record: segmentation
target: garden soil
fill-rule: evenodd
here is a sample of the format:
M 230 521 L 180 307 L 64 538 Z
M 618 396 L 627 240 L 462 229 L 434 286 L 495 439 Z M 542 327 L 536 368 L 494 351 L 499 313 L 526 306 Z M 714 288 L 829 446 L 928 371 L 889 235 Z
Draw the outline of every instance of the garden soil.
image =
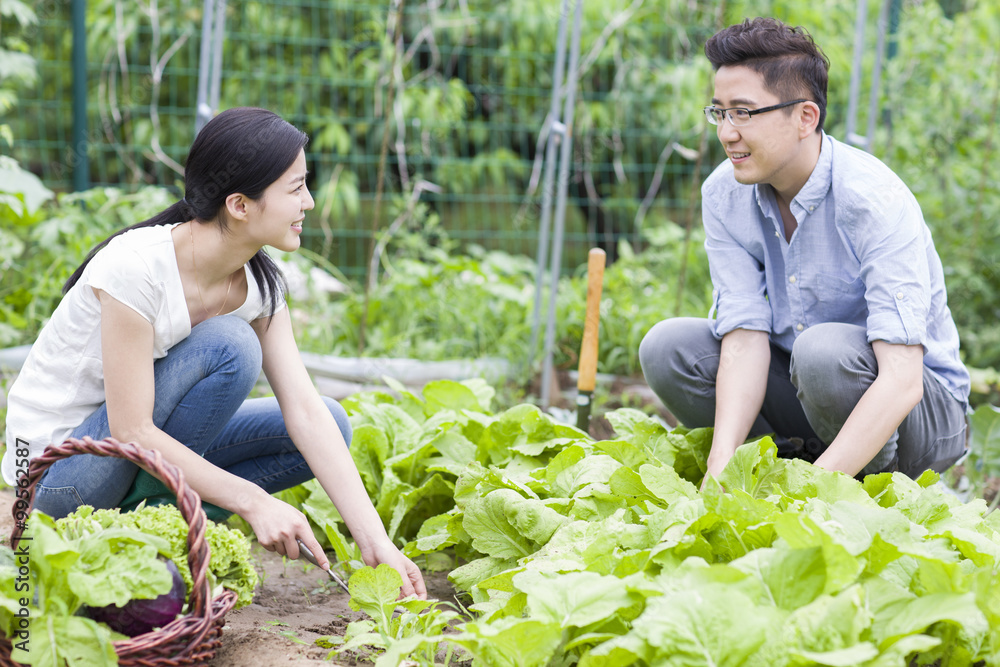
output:
M 343 637 L 348 622 L 364 618 L 364 614 L 350 610 L 348 594 L 331 582 L 325 573 L 303 560 L 292 561 L 254 545 L 254 557 L 263 581 L 252 604 L 227 614 L 221 649 L 210 666 L 223 667 L 326 665 L 372 665 L 371 661 L 356 656 L 350 659 L 325 660 L 331 649 L 315 646 L 316 639 L 332 635 Z M 448 581 L 446 572 L 424 572 L 429 597 L 454 602 L 454 590 Z
M 253 553 L 256 568 L 262 581 L 250 606 L 227 613 L 220 650 L 209 665 L 213 667 L 292 667 L 308 665 L 373 665 L 372 661 L 358 655 L 336 660 L 325 660 L 331 650 L 315 645 L 317 638 L 333 635 L 342 637 L 349 622 L 365 617 L 362 613 L 350 610 L 348 594 L 332 583 L 326 574 L 304 560 L 292 561 L 265 550 L 255 543 Z M 454 590 L 449 583 L 445 572 L 424 572 L 429 597 L 454 602 Z M 13 526 L 10 508 L 14 499 L 13 489 L 5 489 L 0 492 L 0 539 L 6 546 Z

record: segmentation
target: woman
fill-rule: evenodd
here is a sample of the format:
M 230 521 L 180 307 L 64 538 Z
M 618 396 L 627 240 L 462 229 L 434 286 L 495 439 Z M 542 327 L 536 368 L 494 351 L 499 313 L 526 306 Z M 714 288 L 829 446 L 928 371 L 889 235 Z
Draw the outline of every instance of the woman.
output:
M 350 424 L 342 406 L 317 394 L 298 353 L 284 299 L 282 275 L 263 249 L 264 245 L 291 252 L 299 247 L 305 212 L 315 205 L 306 185 L 306 135 L 267 110 L 237 107 L 217 115 L 197 135 L 185 165 L 185 198 L 149 220 L 120 231 L 98 246 L 67 281 L 63 300 L 39 336 L 9 394 L 3 477 L 12 484 L 29 458 L 39 455 L 47 444 L 72 437 L 114 438 L 160 451 L 165 458 L 182 469 L 187 483 L 207 502 L 244 517 L 263 547 L 297 559 L 299 539 L 327 564 L 303 514 L 270 494 L 316 477 L 335 504 L 368 564 L 389 563 L 403 576 L 403 595 L 427 596 L 419 569 L 390 542 L 349 454 Z M 125 459 L 78 455 L 55 462 L 36 487 L 36 509 L 62 517 L 83 503 L 103 508 L 120 506 L 139 469 Z M 276 397 L 246 400 L 262 368 Z

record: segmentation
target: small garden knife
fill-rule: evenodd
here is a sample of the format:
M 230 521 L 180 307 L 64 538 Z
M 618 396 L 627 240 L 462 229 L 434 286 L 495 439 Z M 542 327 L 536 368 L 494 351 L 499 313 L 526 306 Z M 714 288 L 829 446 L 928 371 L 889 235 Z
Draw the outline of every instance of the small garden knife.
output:
M 297 540 L 298 546 L 301 552 L 305 557 L 309 561 L 318 567 L 320 567 L 318 560 L 314 553 L 300 540 Z M 339 585 L 345 592 L 350 593 L 347 583 L 342 578 L 336 574 L 328 567 L 325 571 L 335 583 Z

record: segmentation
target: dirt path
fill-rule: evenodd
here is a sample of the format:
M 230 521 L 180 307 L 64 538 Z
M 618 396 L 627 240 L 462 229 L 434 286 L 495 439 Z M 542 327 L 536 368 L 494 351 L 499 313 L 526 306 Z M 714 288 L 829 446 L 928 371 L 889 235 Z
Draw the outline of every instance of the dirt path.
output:
M 350 610 L 348 594 L 335 586 L 331 586 L 327 575 L 306 561 L 292 561 L 254 545 L 253 554 L 262 582 L 251 605 L 227 614 L 220 651 L 209 664 L 213 667 L 297 666 L 302 665 L 371 665 L 372 661 L 356 660 L 326 661 L 329 650 L 313 644 L 317 638 L 330 635 L 343 636 L 347 623 L 365 617 L 362 613 Z M 0 490 L 0 541 L 7 546 L 14 525 L 10 510 L 15 497 L 12 489 Z M 429 597 L 453 601 L 454 591 L 443 572 L 432 573 L 424 572 Z

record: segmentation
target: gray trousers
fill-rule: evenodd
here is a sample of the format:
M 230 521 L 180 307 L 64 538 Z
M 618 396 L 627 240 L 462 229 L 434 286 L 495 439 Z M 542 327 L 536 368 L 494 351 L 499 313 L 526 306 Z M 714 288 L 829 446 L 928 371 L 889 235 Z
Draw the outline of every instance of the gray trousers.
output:
M 749 433 L 753 437 L 774 433 L 780 451 L 813 461 L 833 440 L 877 374 L 877 361 L 863 326 L 827 322 L 807 329 L 797 338 L 790 355 L 771 344 L 771 358 L 763 406 Z M 722 343 L 713 336 L 711 321 L 699 318 L 674 318 L 657 323 L 640 343 L 639 358 L 646 381 L 671 413 L 688 428 L 713 426 L 715 413 L 716 380 Z M 965 453 L 965 405 L 953 397 L 925 367 L 923 377 L 923 397 L 874 459 L 862 471 L 861 475 L 896 469 L 913 478 L 929 468 L 942 473 Z

